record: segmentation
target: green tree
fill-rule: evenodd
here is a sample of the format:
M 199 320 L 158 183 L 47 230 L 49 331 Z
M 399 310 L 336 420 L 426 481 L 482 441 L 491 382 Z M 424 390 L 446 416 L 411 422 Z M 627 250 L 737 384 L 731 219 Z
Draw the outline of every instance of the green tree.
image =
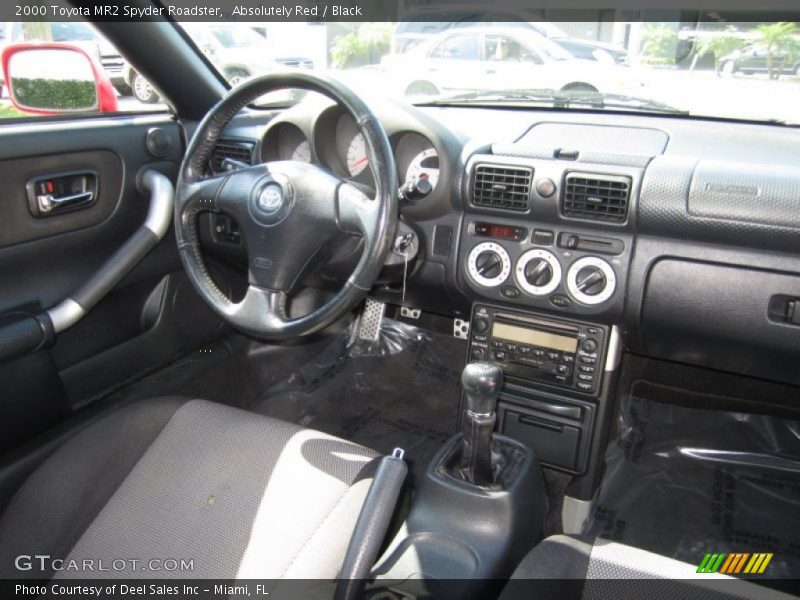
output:
M 388 53 L 392 30 L 391 23 L 364 23 L 355 31 L 337 36 L 331 46 L 331 65 L 336 68 L 357 67 L 380 62 L 381 57 Z
M 720 59 L 742 46 L 743 43 L 740 37 L 736 35 L 735 31 L 732 27 L 728 27 L 723 31 L 699 40 L 696 47 L 697 57 L 707 54 L 713 54 L 716 73 L 718 77 L 720 73 Z M 692 66 L 695 66 L 693 61 Z
M 767 65 L 768 75 L 771 80 L 778 75 L 773 75 L 774 62 L 775 54 L 781 51 L 789 52 L 796 43 L 795 36 L 798 30 L 795 24 L 790 22 L 778 22 L 774 23 L 763 23 L 758 25 L 756 29 L 758 36 L 755 44 L 764 47 L 767 53 Z
M 647 62 L 655 64 L 674 64 L 677 45 L 678 43 L 678 33 L 674 28 L 661 24 L 655 24 L 646 27 L 642 34 L 641 53 Z

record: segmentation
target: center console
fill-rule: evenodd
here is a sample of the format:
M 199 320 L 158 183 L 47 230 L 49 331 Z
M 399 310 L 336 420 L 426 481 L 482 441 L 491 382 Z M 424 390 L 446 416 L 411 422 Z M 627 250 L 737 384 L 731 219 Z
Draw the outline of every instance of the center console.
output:
M 562 319 L 512 310 L 498 306 L 478 304 L 473 307 L 468 354 L 468 362 L 485 361 L 495 364 L 504 371 L 504 385 L 499 394 L 497 430 L 526 444 L 535 451 L 541 464 L 577 475 L 586 469 L 597 413 L 597 397 L 601 392 L 610 335 L 610 327 L 574 320 Z
M 607 425 L 619 339 L 617 324 L 623 314 L 626 282 L 633 248 L 637 199 L 643 170 L 639 165 L 589 162 L 587 156 L 558 152 L 548 155 L 515 145 L 471 156 L 466 165 L 464 216 L 460 229 L 457 279 L 473 303 L 468 338 L 467 363 L 489 362 L 503 369 L 504 383 L 498 398 L 496 430 L 533 448 L 541 464 L 578 476 L 585 496 L 590 496 L 602 454 L 602 435 Z

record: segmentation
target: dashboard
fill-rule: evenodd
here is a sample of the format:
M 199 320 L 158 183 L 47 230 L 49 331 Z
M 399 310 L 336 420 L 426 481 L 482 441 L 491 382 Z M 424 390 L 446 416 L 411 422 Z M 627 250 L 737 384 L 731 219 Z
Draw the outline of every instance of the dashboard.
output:
M 402 223 L 419 237 L 420 250 L 405 289 L 385 283 L 373 292 L 386 301 L 473 321 L 475 306 L 505 308 L 515 314 L 574 321 L 584 330 L 617 331 L 627 351 L 795 384 L 800 378 L 793 366 L 800 345 L 800 133 L 791 127 L 631 114 L 464 107 L 414 107 L 385 100 L 367 100 L 388 134 L 401 182 L 421 176 L 430 180 L 434 191 L 420 203 L 402 208 Z M 358 127 L 342 109 L 326 101 L 307 100 L 281 113 L 254 111 L 236 117 L 225 132 L 222 145 L 246 145 L 253 161 L 294 160 L 313 162 L 369 190 L 373 179 Z

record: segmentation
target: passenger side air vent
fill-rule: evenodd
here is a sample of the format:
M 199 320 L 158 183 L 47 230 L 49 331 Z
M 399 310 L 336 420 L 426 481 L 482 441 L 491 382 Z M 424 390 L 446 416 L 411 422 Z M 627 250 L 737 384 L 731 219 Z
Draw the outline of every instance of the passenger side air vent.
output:
M 525 167 L 491 164 L 480 164 L 475 167 L 472 195 L 472 203 L 476 206 L 495 208 L 517 211 L 524 211 L 528 210 L 533 169 Z
M 210 161 L 209 170 L 214 174 L 222 172 L 223 168 L 222 164 L 224 159 L 228 158 L 249 164 L 253 163 L 252 157 L 254 144 L 246 142 L 225 141 L 221 141 L 216 144 Z
M 572 172 L 567 174 L 562 199 L 562 213 L 568 217 L 609 222 L 622 222 L 626 221 L 630 193 L 631 179 L 627 177 L 622 177 Z

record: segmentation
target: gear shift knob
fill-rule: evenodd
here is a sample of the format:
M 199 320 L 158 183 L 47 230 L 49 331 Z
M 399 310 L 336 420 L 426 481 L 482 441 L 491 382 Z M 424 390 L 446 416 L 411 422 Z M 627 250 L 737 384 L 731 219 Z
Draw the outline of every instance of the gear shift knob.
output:
M 487 415 L 495 412 L 499 393 L 503 383 L 503 372 L 499 366 L 486 362 L 469 363 L 462 372 L 461 382 L 466 396 L 465 409 L 477 415 Z
M 496 411 L 497 400 L 503 381 L 503 372 L 499 366 L 486 362 L 469 363 L 463 370 L 461 380 L 466 397 L 462 421 L 463 434 L 459 473 L 461 478 L 470 483 L 481 486 L 492 484 L 494 477 L 491 461 L 491 447 L 493 436 L 492 432 L 496 421 Z

